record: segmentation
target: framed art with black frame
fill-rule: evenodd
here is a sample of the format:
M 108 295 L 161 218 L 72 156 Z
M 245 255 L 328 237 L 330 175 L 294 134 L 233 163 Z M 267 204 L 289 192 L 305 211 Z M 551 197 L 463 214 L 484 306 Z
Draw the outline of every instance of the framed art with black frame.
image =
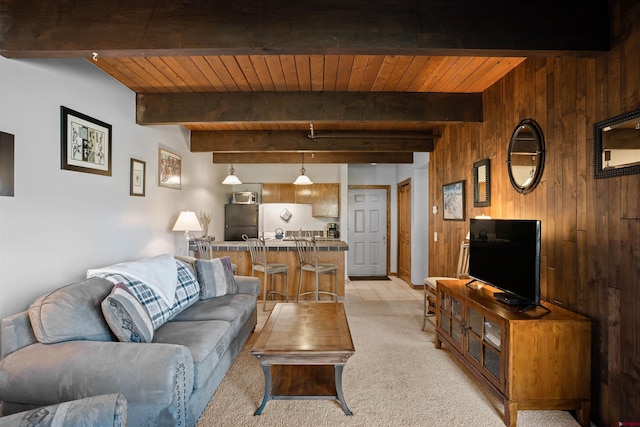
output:
M 145 197 L 146 177 L 146 162 L 132 158 L 131 157 L 130 170 L 130 196 L 138 196 Z
M 459 181 L 450 183 L 443 185 L 443 216 L 444 220 L 450 220 L 465 221 L 465 180 Z
M 65 107 L 61 105 L 61 169 L 110 176 L 112 175 L 112 126 L 106 123 Z

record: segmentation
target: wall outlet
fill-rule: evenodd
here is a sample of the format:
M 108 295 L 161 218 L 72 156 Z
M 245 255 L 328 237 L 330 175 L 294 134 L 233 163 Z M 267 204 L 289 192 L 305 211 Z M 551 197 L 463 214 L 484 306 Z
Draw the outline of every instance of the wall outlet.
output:
M 432 208 L 432 211 L 434 215 L 438 213 L 438 208 L 435 204 Z

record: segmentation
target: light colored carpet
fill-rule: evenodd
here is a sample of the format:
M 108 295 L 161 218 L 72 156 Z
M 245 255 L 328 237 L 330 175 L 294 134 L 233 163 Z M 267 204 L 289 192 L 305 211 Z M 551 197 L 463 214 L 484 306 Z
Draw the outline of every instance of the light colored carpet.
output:
M 337 402 L 326 400 L 269 400 L 261 416 L 252 415 L 262 401 L 264 386 L 263 374 L 257 359 L 249 354 L 258 333 L 252 335 L 215 394 L 196 427 L 225 426 L 478 426 L 504 426 L 501 417 L 503 405 L 479 384 L 463 366 L 459 364 L 445 347 L 441 350 L 435 349 L 433 342 L 433 325 L 428 322 L 428 331 L 422 331 L 422 302 L 418 300 L 367 301 L 346 299 L 345 307 L 356 351 L 346 364 L 343 376 L 345 400 L 354 415 L 346 417 Z M 518 426 L 579 426 L 567 411 L 518 411 Z M 260 316 L 256 333 L 260 330 L 269 312 Z

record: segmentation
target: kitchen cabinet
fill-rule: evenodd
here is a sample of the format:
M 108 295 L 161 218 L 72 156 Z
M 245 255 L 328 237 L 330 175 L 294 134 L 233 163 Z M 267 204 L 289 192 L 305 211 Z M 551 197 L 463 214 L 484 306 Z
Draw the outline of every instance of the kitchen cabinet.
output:
M 262 185 L 262 203 L 296 203 L 296 192 L 293 184 L 287 183 L 266 183 Z
M 332 217 L 336 218 L 339 217 L 339 184 L 335 183 L 325 183 L 321 184 L 312 184 L 312 215 L 315 217 Z
M 339 206 L 340 192 L 338 183 L 320 183 L 309 185 L 296 185 L 289 183 L 266 183 L 262 185 L 262 203 L 287 203 L 312 204 L 312 216 L 317 217 L 326 217 L 339 218 Z
M 496 301 L 492 295 L 499 290 L 486 285 L 478 289 L 466 286 L 467 280 L 438 280 L 437 285 L 436 314 L 436 348 L 446 345 L 454 356 L 468 368 L 475 377 L 504 403 L 504 421 L 507 426 L 517 426 L 517 410 L 576 410 L 579 422 L 584 426 L 590 426 L 591 323 L 588 318 L 546 302 L 542 303 L 549 311 L 539 307 L 520 312 L 518 307 L 507 306 Z
M 295 197 L 296 203 L 305 204 L 313 204 L 312 193 L 312 189 L 313 185 L 291 185 L 295 187 Z

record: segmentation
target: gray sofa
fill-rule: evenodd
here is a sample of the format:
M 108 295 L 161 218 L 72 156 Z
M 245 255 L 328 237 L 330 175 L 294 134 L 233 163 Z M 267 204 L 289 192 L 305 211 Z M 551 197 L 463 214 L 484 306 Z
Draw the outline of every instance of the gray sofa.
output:
M 0 418 L 0 427 L 49 427 L 62 426 L 85 427 L 127 427 L 127 401 L 121 394 L 112 394 L 91 397 L 80 399 L 21 412 Z
M 194 426 L 245 342 L 256 326 L 256 303 L 260 288 L 259 278 L 233 276 L 233 288 L 220 292 L 220 275 L 216 275 L 217 289 L 212 275 L 195 267 L 205 265 L 201 261 L 174 259 L 179 273 L 193 290 L 193 278 L 197 281 L 198 296 L 178 299 L 178 290 L 174 307 L 182 303 L 180 309 L 170 310 L 163 322 L 154 317 L 154 330 L 145 330 L 145 323 L 135 316 L 147 317 L 141 309 L 138 313 L 126 304 L 134 292 L 129 288 L 124 299 L 116 294 L 123 277 L 115 275 L 94 276 L 80 282 L 65 286 L 39 298 L 27 310 L 3 319 L 1 325 L 0 398 L 4 415 L 86 397 L 118 393 L 127 399 L 129 424 L 137 426 Z

